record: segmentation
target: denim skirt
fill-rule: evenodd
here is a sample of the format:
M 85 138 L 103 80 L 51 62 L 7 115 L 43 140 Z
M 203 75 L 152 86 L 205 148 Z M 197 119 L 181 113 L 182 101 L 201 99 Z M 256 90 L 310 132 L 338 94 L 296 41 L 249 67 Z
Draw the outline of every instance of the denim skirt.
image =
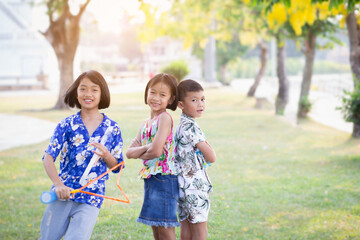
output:
M 178 181 L 177 176 L 173 175 L 166 175 L 156 174 L 158 175 L 153 175 L 149 178 L 144 180 L 144 200 L 142 208 L 140 215 L 137 219 L 137 223 L 138 222 L 151 226 L 173 227 L 180 226 L 177 217 L 177 207 L 178 203 L 179 193 Z

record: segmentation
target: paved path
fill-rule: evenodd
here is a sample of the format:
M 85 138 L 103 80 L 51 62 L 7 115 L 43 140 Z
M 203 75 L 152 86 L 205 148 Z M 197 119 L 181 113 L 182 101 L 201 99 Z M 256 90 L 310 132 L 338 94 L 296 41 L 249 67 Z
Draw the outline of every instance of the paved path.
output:
M 310 96 L 310 101 L 313 102 L 313 107 L 309 115 L 314 120 L 323 124 L 337 129 L 345 132 L 352 133 L 353 124 L 344 120 L 341 111 L 335 109 L 336 107 L 340 107 L 341 103 L 340 99 L 329 94 L 322 92 L 317 91 L 313 91 Z
M 56 126 L 56 123 L 48 121 L 30 117 L 18 115 L 0 114 L 0 151 L 1 151 L 15 147 L 37 143 L 44 141 L 50 138 Z
M 309 115 L 312 119 L 327 126 L 329 126 L 339 130 L 351 133 L 353 124 L 344 121 L 341 112 L 335 108 L 341 106 L 340 98 L 334 95 L 324 91 L 316 91 L 312 90 L 310 93 L 310 100 L 313 105 Z M 291 79 L 290 84 L 289 101 L 286 107 L 284 115 L 291 123 L 296 124 L 297 120 L 296 113 L 297 115 L 297 107 L 300 91 L 300 83 L 299 79 Z M 270 102 L 274 104 L 277 93 L 277 85 L 274 80 L 268 81 L 264 79 L 260 84 L 256 92 L 257 97 L 265 97 Z M 254 80 L 252 79 L 241 79 L 232 81 L 232 87 L 241 91 L 246 94 Z

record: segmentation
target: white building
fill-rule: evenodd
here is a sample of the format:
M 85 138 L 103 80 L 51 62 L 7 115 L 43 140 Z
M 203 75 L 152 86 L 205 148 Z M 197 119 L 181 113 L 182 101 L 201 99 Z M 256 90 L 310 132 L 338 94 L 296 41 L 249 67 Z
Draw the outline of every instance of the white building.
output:
M 32 29 L 32 13 L 33 9 L 30 4 L 31 0 L 0 0 L 0 86 L 8 85 L 13 86 L 28 85 L 35 86 L 41 84 L 37 82 L 37 76 L 42 73 L 50 77 L 57 74 L 57 67 L 56 59 L 49 44 L 43 36 L 36 30 Z

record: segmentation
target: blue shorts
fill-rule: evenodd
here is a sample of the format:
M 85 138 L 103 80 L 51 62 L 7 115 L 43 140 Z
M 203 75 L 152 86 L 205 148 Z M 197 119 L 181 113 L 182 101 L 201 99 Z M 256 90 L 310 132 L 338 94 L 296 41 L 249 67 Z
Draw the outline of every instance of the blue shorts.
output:
M 180 226 L 177 217 L 177 207 L 179 195 L 179 191 L 178 182 L 177 176 L 173 175 L 166 175 L 156 174 L 158 175 L 153 175 L 149 178 L 144 180 L 144 200 L 142 208 L 140 215 L 137 219 L 137 222 L 152 226 L 173 227 Z

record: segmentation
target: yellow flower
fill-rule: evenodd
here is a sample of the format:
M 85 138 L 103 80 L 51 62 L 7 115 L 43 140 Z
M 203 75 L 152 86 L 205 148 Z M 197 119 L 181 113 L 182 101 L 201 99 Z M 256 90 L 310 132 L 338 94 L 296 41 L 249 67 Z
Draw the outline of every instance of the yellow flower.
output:
M 324 20 L 333 12 L 329 11 L 329 2 L 323 2 L 321 3 L 316 4 L 316 6 L 319 12 L 319 18 L 320 20 Z
M 276 31 L 287 21 L 287 14 L 285 5 L 280 3 L 278 3 L 274 5 L 271 12 L 269 13 L 268 13 L 267 17 L 269 28 Z
M 274 21 L 271 14 L 270 13 L 267 17 L 268 25 L 270 29 L 273 29 L 274 27 Z
M 337 14 L 343 14 L 341 15 L 347 16 L 347 10 L 345 4 L 341 4 L 341 6 L 340 4 L 336 10 L 334 9 L 336 8 L 333 8 L 335 12 L 339 13 Z
M 297 13 L 291 15 L 290 18 L 290 23 L 295 32 L 296 35 L 301 35 L 302 31 L 302 27 L 304 24 L 305 23 L 303 15 L 301 12 L 297 12 Z
M 305 9 L 304 12 L 305 21 L 310 25 L 312 25 L 314 23 L 316 16 L 316 8 L 312 7 L 309 7 Z
M 342 17 L 342 19 L 340 21 L 340 27 L 343 28 L 345 27 L 346 17 Z
M 286 8 L 284 4 L 278 3 L 273 6 L 273 8 L 272 15 L 273 19 L 277 21 L 280 25 L 286 22 L 287 18 Z

